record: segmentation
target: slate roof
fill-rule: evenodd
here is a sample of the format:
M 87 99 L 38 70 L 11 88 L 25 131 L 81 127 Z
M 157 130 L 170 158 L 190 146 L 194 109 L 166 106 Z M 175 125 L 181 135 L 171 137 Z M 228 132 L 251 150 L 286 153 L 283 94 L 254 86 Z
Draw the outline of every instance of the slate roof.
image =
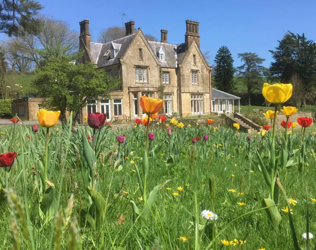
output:
M 102 43 L 90 42 L 91 48 L 90 52 L 94 63 L 99 67 L 103 67 L 108 66 L 119 63 L 119 59 L 122 58 L 133 39 L 136 33 L 117 39 L 107 43 Z M 161 67 L 176 68 L 182 62 L 185 54 L 185 45 L 184 43 L 177 45 L 166 43 L 152 41 L 148 41 L 149 44 L 154 54 L 158 57 L 158 52 L 161 47 L 165 54 L 165 61 L 161 61 Z M 112 60 L 110 57 L 110 52 L 111 48 L 118 49 L 117 55 Z
M 224 99 L 228 100 L 228 99 L 232 100 L 236 100 L 241 99 L 240 97 L 232 95 L 228 93 L 212 88 L 212 99 L 221 99 L 226 100 Z

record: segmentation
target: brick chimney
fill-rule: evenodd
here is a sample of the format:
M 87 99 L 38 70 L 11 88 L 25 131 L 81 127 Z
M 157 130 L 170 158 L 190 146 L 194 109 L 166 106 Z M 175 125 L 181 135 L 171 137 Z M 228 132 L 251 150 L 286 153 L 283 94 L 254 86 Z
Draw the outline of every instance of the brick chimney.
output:
M 80 49 L 83 50 L 85 46 L 89 52 L 91 48 L 90 41 L 91 43 L 91 38 L 89 30 L 89 20 L 84 20 L 79 23 L 80 25 L 80 32 L 79 41 Z
M 168 30 L 161 30 L 161 42 L 164 43 L 168 43 L 167 34 L 168 36 Z
M 126 36 L 130 35 L 135 33 L 135 26 L 134 28 L 135 23 L 134 21 L 130 21 L 126 23 L 125 24 L 126 32 Z
M 186 26 L 185 43 L 185 50 L 189 49 L 191 45 L 193 42 L 194 41 L 196 42 L 198 47 L 200 47 L 200 43 L 199 28 L 199 22 L 192 21 L 190 20 L 186 20 Z

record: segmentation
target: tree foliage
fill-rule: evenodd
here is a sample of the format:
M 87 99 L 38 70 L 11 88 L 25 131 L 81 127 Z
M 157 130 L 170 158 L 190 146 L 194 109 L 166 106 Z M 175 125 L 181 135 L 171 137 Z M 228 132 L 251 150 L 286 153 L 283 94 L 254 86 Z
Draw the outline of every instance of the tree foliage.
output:
M 29 0 L 2 0 L 0 3 L 0 32 L 8 34 L 10 36 L 14 35 L 15 36 L 22 36 L 26 33 L 33 34 L 37 33 L 41 25 L 40 21 L 36 16 L 39 10 L 43 8 L 37 1 Z
M 2 98 L 3 99 L 4 99 L 6 98 L 5 94 L 6 90 L 5 77 L 7 69 L 7 62 L 6 64 L 4 53 L 3 54 L 2 49 L 0 46 L 0 90 Z
M 216 64 L 215 77 L 215 84 L 218 89 L 223 91 L 228 92 L 232 91 L 234 86 L 234 74 L 235 70 L 233 66 L 234 61 L 231 54 L 229 50 L 226 46 L 221 46 L 223 47 L 220 47 L 214 60 Z
M 65 22 L 56 20 L 42 16 L 40 18 L 42 24 L 39 33 L 35 35 L 29 34 L 25 34 L 24 36 L 11 38 L 3 44 L 6 53 L 6 57 L 9 62 L 11 69 L 21 72 L 27 72 L 41 65 L 50 57 L 58 57 L 62 55 L 70 55 L 74 53 L 78 50 L 78 36 L 77 32 L 70 30 L 69 25 Z
M 243 63 L 241 66 L 237 67 L 238 75 L 238 80 L 242 81 L 246 86 L 247 87 L 248 101 L 248 105 L 251 105 L 251 95 L 254 91 L 257 88 L 261 88 L 262 78 L 263 74 L 266 73 L 266 69 L 261 65 L 263 61 L 265 61 L 266 60 L 261 58 L 255 53 L 247 52 L 245 53 L 239 53 L 238 56 L 241 60 Z
M 275 61 L 271 63 L 270 72 L 270 78 L 277 79 L 284 83 L 288 83 L 295 79 L 299 79 L 300 85 L 303 89 L 306 94 L 301 97 L 305 100 L 309 93 L 312 93 L 315 87 L 316 67 L 316 47 L 315 43 L 311 40 L 307 39 L 304 34 L 301 35 L 288 32 L 279 43 L 279 45 L 274 51 L 270 50 Z
M 95 99 L 99 96 L 108 97 L 110 91 L 121 82 L 116 78 L 108 76 L 104 70 L 100 69 L 96 69 L 92 63 L 80 64 L 75 63 L 73 57 L 65 56 L 58 57 L 53 57 L 49 58 L 45 65 L 36 71 L 37 77 L 33 84 L 39 96 L 47 98 L 44 104 L 44 106 L 61 111 L 61 118 L 65 120 L 66 110 L 70 112 L 73 111 L 76 118 L 80 114 L 81 108 L 85 106 L 87 99 Z

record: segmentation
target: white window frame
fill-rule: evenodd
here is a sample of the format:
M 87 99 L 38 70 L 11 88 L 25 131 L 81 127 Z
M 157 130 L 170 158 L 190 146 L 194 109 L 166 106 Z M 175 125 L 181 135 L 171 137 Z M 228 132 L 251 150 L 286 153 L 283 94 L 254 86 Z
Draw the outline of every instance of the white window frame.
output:
M 134 117 L 138 117 L 139 106 L 138 97 L 138 93 L 133 93 L 133 103 Z
M 192 84 L 194 85 L 198 85 L 198 71 L 193 71 L 191 72 Z
M 110 121 L 112 116 L 111 115 L 111 103 L 110 99 L 101 99 L 100 102 L 100 113 L 102 113 L 102 107 L 104 107 L 104 111 L 107 112 L 107 106 L 108 108 L 108 113 L 104 113 L 107 115 L 106 120 L 109 121 Z
M 140 67 L 136 67 L 135 70 L 135 78 L 136 82 L 148 83 L 146 82 L 148 82 L 147 75 L 147 68 Z
M 114 116 L 119 116 L 124 114 L 123 107 L 123 99 L 119 98 L 113 98 L 113 106 Z M 116 114 L 116 108 L 117 106 L 117 111 L 119 110 L 118 107 L 119 106 L 121 106 L 121 112 L 120 114 Z M 120 102 L 115 102 L 118 100 L 120 100 Z
M 215 100 L 212 100 L 212 112 L 215 112 Z
M 86 106 L 87 108 L 87 116 L 89 113 L 89 109 L 91 109 L 92 107 L 92 111 L 93 111 L 93 106 L 95 106 L 95 111 L 96 112 L 90 112 L 93 113 L 98 112 L 98 107 L 97 103 L 98 104 L 96 99 L 88 99 L 87 102 Z
M 218 112 L 221 113 L 223 112 L 223 101 L 222 100 L 218 100 Z
M 170 82 L 170 72 L 166 71 L 163 71 L 162 74 L 162 83 L 165 84 L 169 84 Z
M 173 99 L 172 94 L 168 94 L 170 95 L 164 95 L 163 98 L 164 103 L 163 105 L 163 109 L 164 113 L 168 116 L 171 116 L 172 114 L 172 105 Z
M 192 115 L 196 115 L 201 114 L 199 115 L 203 114 L 204 104 L 204 100 L 203 95 L 191 95 L 191 109 Z
M 229 100 L 225 100 L 225 109 L 226 113 L 229 113 L 230 111 L 230 101 Z

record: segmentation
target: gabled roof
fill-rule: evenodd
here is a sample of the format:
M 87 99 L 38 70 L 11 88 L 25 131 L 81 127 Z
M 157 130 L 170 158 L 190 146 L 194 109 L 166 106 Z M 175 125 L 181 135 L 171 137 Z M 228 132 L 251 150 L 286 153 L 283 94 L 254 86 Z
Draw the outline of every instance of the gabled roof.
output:
M 158 42 L 152 41 L 148 41 L 149 44 L 155 55 L 158 56 L 157 53 L 161 48 L 164 52 L 165 56 L 165 61 L 161 61 L 161 65 L 162 67 L 175 68 L 177 67 L 177 45 L 175 45 L 167 43 Z
M 228 100 L 227 99 L 233 100 L 237 100 L 241 99 L 241 98 L 234 95 L 232 95 L 228 93 L 212 88 L 212 99 L 221 99 L 226 100 L 224 99 Z

